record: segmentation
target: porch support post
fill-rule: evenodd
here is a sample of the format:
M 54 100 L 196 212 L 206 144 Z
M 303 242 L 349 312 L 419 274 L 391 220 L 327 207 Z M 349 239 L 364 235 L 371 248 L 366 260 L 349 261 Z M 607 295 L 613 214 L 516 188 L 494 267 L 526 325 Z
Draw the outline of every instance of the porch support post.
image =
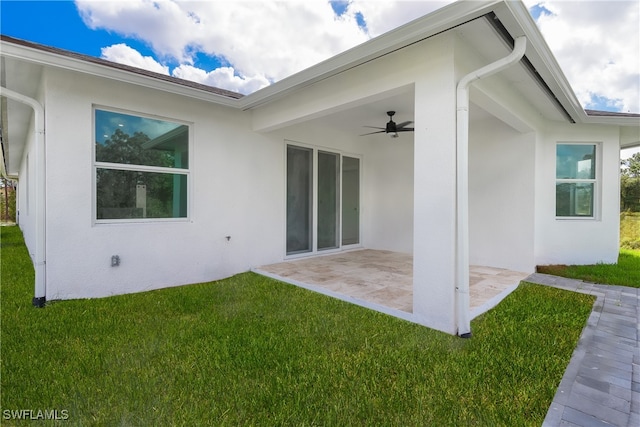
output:
M 427 77 L 415 83 L 414 185 L 413 317 L 415 322 L 451 334 L 456 334 L 455 313 L 455 273 L 456 189 L 455 173 L 456 163 L 455 136 L 456 129 L 455 112 L 455 83 L 453 75 L 453 63 L 450 44 L 443 42 L 443 51 L 438 63 L 432 63 Z

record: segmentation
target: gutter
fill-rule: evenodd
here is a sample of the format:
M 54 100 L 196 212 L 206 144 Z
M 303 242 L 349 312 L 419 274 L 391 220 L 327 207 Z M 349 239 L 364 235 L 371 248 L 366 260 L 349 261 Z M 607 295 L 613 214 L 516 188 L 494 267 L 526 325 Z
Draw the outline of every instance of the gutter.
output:
M 39 102 L 34 99 L 0 86 L 0 95 L 24 104 L 29 106 L 34 110 L 35 152 L 35 210 L 36 232 L 35 253 L 33 261 L 35 272 L 35 282 L 34 297 L 32 302 L 35 307 L 44 307 L 46 300 L 46 250 L 45 246 L 46 216 L 45 204 L 46 200 L 45 181 L 45 123 L 44 108 Z
M 468 179 L 469 101 L 469 88 L 474 81 L 490 76 L 518 63 L 524 56 L 526 49 L 526 37 L 522 36 L 517 38 L 512 52 L 505 57 L 472 72 L 464 76 L 457 85 L 456 98 L 457 113 L 456 120 L 456 143 L 457 157 L 456 161 L 457 203 L 456 264 L 456 277 L 457 333 L 461 338 L 471 338 L 470 315 L 469 280 L 469 232 L 468 228 L 469 218 Z

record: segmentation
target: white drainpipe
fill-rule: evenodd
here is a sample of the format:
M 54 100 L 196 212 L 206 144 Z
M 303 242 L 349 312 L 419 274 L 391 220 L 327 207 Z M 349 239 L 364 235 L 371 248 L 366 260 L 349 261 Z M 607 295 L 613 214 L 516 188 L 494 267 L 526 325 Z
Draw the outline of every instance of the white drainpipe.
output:
M 470 73 L 463 77 L 457 85 L 457 130 L 456 137 L 457 159 L 457 216 L 456 271 L 457 328 L 459 337 L 471 338 L 470 315 L 469 278 L 469 232 L 468 228 L 469 218 L 468 183 L 468 138 L 469 116 L 469 86 L 475 81 L 497 73 L 519 62 L 526 52 L 526 37 L 522 36 L 517 38 L 512 52 L 507 56 Z
M 35 272 L 35 288 L 34 292 L 33 305 L 37 307 L 43 307 L 46 301 L 46 262 L 45 237 L 46 218 L 45 203 L 46 197 L 45 184 L 46 180 L 45 173 L 45 128 L 44 109 L 42 105 L 34 99 L 8 89 L 4 87 L 0 87 L 0 95 L 4 96 L 10 99 L 29 105 L 34 110 L 35 132 L 35 200 L 36 232 L 35 253 L 33 261 Z

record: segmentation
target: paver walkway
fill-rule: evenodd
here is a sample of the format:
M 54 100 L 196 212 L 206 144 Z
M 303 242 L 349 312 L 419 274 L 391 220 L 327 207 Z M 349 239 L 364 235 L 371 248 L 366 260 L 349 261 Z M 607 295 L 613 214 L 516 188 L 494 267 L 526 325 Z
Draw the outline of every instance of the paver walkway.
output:
M 563 377 L 543 424 L 543 426 L 605 426 L 636 427 L 640 426 L 640 346 L 638 341 L 640 333 L 640 289 L 617 286 L 600 285 L 576 280 L 536 273 L 529 276 L 526 281 L 589 294 L 597 297 L 594 307 Z

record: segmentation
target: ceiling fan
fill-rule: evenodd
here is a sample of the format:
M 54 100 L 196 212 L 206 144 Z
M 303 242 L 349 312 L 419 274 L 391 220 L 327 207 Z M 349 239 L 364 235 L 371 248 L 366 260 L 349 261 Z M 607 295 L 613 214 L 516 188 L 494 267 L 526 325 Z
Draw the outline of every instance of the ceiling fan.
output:
M 396 124 L 393 120 L 393 116 L 395 115 L 395 111 L 388 111 L 387 114 L 389 117 L 389 121 L 383 129 L 382 127 L 364 126 L 368 128 L 381 129 L 378 131 L 364 134 L 359 136 L 362 136 L 380 133 L 385 133 L 389 134 L 393 138 L 398 138 L 398 132 L 410 132 L 414 131 L 414 127 L 405 127 L 413 123 L 413 121 L 407 121 L 400 123 Z

